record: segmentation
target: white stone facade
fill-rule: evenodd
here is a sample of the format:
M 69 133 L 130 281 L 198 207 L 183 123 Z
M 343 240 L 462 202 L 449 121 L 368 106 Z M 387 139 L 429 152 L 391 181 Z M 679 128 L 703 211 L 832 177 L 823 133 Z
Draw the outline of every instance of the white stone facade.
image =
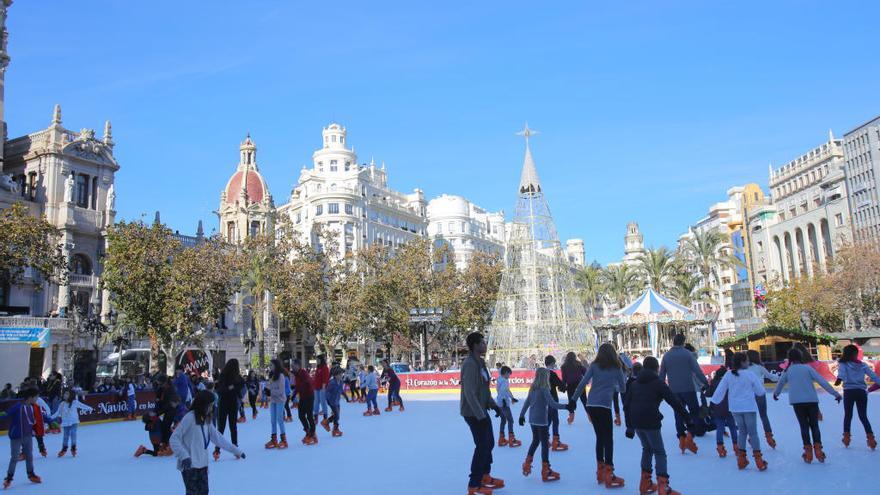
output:
M 374 162 L 359 165 L 354 150 L 347 147 L 347 130 L 334 122 L 322 131 L 323 145 L 313 153 L 313 167 L 303 169 L 287 203 L 278 207 L 278 214 L 289 218 L 297 232 L 316 246 L 318 241 L 313 228 L 318 224 L 336 235 L 340 257 L 344 257 L 370 245 L 379 244 L 395 249 L 412 239 L 427 236 L 427 204 L 422 191 L 417 189 L 408 194 L 395 191 L 388 187 L 385 166 L 377 167 Z
M 474 252 L 494 253 L 500 257 L 504 255 L 505 234 L 504 212 L 489 212 L 462 197 L 444 194 L 430 201 L 427 206 L 427 234 L 435 242 L 442 242 L 449 246 L 454 254 L 457 268 L 462 269 L 466 268 Z
M 757 209 L 750 213 L 749 224 L 755 283 L 784 283 L 804 275 L 811 276 L 818 270 L 825 272 L 829 270 L 837 249 L 852 240 L 848 197 L 843 168 L 844 163 L 842 141 L 830 135 L 828 141 L 777 169 L 770 169 L 769 185 L 772 196 L 772 205 Z
M 845 134 L 842 146 L 845 158 L 844 170 L 849 197 L 848 201 L 852 217 L 852 229 L 855 240 L 878 242 L 880 238 L 880 186 L 876 180 L 880 172 L 880 116 Z

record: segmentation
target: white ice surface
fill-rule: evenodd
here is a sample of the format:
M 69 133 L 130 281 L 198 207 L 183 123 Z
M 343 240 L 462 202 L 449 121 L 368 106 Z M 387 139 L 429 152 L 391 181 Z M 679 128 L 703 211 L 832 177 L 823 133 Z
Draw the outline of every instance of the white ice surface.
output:
M 255 493 L 356 494 L 465 494 L 473 443 L 468 428 L 459 415 L 457 396 L 405 396 L 406 412 L 384 413 L 385 400 L 380 400 L 382 416 L 362 417 L 362 404 L 343 404 L 342 421 L 343 438 L 333 438 L 319 426 L 319 445 L 307 447 L 299 443 L 303 434 L 297 421 L 286 424 L 291 448 L 284 450 L 266 450 L 263 446 L 269 435 L 268 410 L 261 409 L 258 420 L 239 425 L 239 443 L 249 457 L 238 461 L 225 452 L 219 462 L 211 462 L 209 471 L 211 494 Z M 868 493 L 875 489 L 880 453 L 867 449 L 861 423 L 854 417 L 852 446 L 846 450 L 841 443 L 843 408 L 825 394 L 820 394 L 824 420 L 821 424 L 827 463 L 807 465 L 800 458 L 802 447 L 796 420 L 785 395 L 776 403 L 768 395 L 770 416 L 779 445 L 775 451 L 763 445 L 769 470 L 759 473 L 752 464 L 745 471 L 738 471 L 733 455 L 721 460 L 716 456 L 714 432 L 698 439 L 699 453 L 682 455 L 677 449 L 672 412 L 664 405 L 664 431 L 672 486 L 685 494 L 816 494 L 850 492 Z M 79 426 L 77 458 L 55 456 L 61 445 L 61 435 L 46 436 L 49 458 L 36 458 L 36 471 L 43 479 L 43 485 L 32 485 L 26 480 L 23 462 L 18 465 L 15 482 L 7 493 L 52 494 L 160 494 L 183 493 L 183 486 L 173 458 L 132 457 L 138 444 L 149 444 L 141 421 Z M 570 445 L 571 451 L 551 454 L 551 465 L 562 474 L 560 482 L 541 483 L 538 455 L 532 475 L 523 478 L 520 469 L 530 437 L 527 427 L 515 427 L 524 445 L 517 449 L 495 447 L 493 473 L 508 483 L 498 494 L 605 493 L 595 482 L 594 434 L 581 408 L 573 425 L 561 424 L 562 440 Z M 625 438 L 623 427 L 615 428 L 615 472 L 626 480 L 626 486 L 613 493 L 638 493 L 640 447 L 638 441 Z M 880 428 L 880 396 L 872 393 L 869 400 L 869 418 Z M 9 439 L 0 436 L 4 469 Z M 491 416 L 497 435 L 498 419 Z M 518 415 L 520 403 L 515 406 L 514 415 Z

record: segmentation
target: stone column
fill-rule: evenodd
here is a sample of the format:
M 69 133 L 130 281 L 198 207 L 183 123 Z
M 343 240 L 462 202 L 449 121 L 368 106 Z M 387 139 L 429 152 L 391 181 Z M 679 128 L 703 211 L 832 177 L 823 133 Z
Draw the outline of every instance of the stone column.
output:
M 821 230 L 821 221 L 818 227 L 814 226 L 814 230 L 816 235 L 816 240 L 818 263 L 820 268 L 823 273 L 828 273 L 827 260 L 826 258 L 827 254 L 825 248 L 824 237 Z

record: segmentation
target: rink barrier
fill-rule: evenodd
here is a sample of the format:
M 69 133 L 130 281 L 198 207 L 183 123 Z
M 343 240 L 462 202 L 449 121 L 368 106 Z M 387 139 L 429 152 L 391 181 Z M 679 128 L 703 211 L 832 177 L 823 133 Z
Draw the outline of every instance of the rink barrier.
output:
M 94 409 L 92 413 L 84 413 L 80 415 L 80 424 L 102 423 L 123 420 L 128 414 L 127 396 L 121 396 L 116 393 L 92 393 L 79 398 L 82 402 Z M 147 391 L 138 391 L 135 396 L 137 404 L 136 417 L 147 411 L 155 408 L 155 391 L 149 390 Z M 0 412 L 4 412 L 21 400 L 13 399 L 11 400 L 0 400 Z M 8 429 L 8 418 L 0 416 L 0 434 L 4 434 Z

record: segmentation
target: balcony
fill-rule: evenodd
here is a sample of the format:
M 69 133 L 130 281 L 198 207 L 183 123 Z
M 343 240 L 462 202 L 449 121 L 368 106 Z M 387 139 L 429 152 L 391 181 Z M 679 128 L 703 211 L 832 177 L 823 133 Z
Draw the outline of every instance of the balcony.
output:
M 0 327 L 11 328 L 39 328 L 62 329 L 68 329 L 70 320 L 66 318 L 32 317 L 33 316 L 0 316 Z
M 85 287 L 92 288 L 97 287 L 97 278 L 95 275 L 69 274 L 68 277 L 68 285 L 76 287 Z
M 72 210 L 73 223 L 77 226 L 90 229 L 92 228 L 101 230 L 103 227 L 103 212 L 79 207 L 74 207 Z

